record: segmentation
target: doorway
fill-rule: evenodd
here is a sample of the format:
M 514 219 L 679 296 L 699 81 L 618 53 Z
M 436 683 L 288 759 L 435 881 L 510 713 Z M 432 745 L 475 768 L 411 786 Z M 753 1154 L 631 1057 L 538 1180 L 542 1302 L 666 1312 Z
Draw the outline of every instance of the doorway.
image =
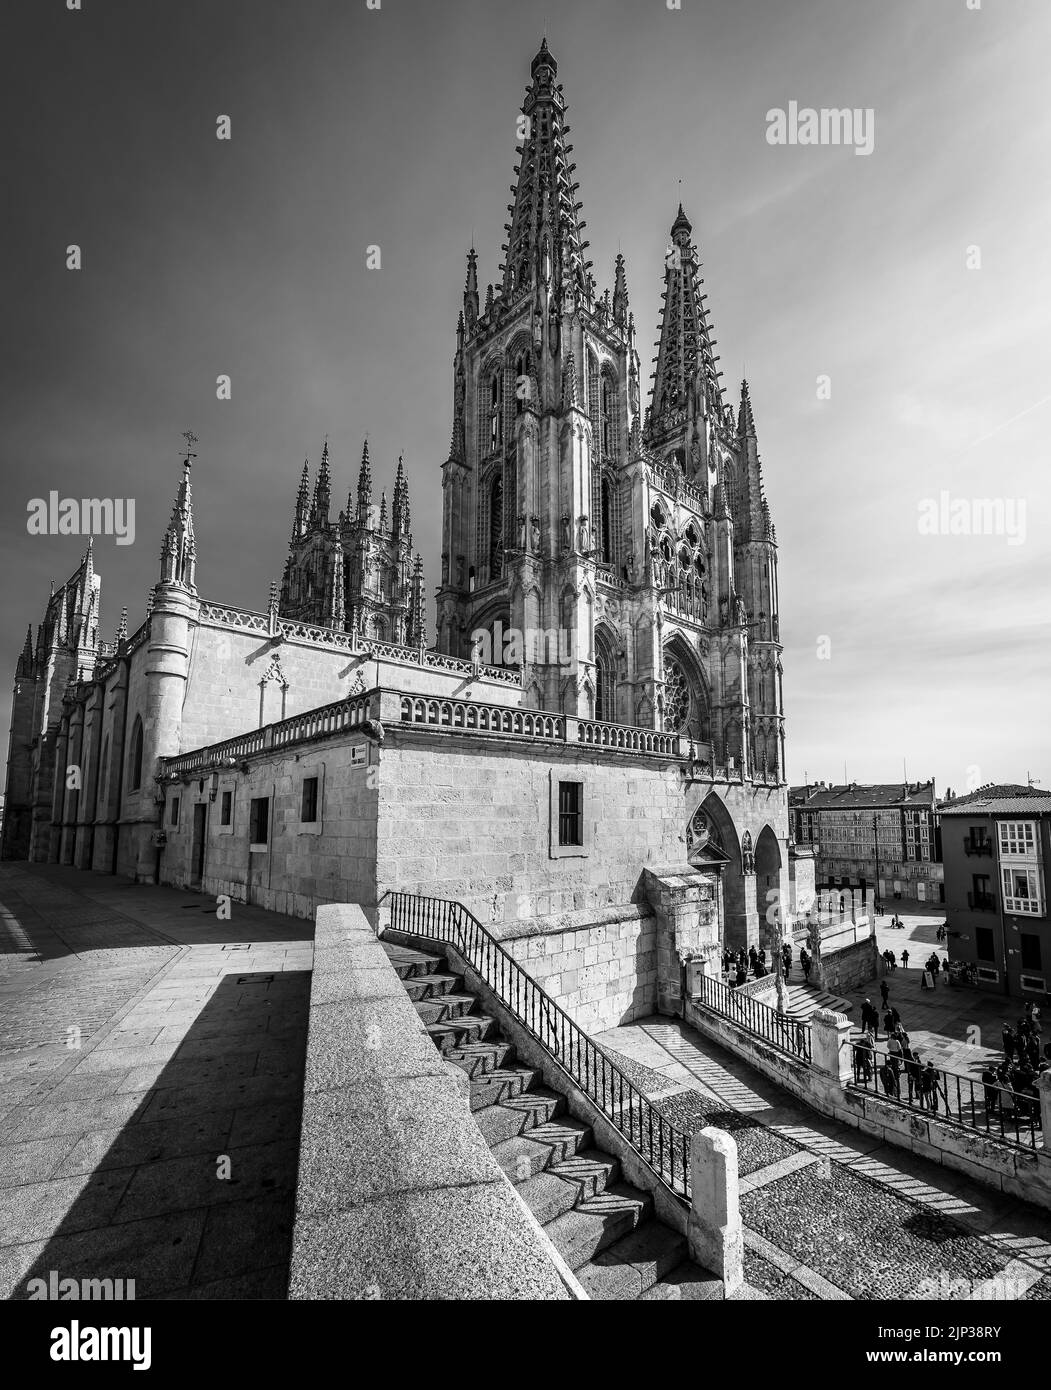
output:
M 194 804 L 194 816 L 191 859 L 191 887 L 197 889 L 202 886 L 206 843 L 207 802 Z

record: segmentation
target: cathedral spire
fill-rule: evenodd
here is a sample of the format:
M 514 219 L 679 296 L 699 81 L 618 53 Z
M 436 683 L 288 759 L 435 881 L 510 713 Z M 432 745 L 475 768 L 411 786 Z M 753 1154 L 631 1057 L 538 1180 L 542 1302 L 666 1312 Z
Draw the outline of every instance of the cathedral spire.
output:
M 33 653 L 32 630 L 31 624 L 27 629 L 26 639 L 16 667 L 16 677 L 22 677 L 30 675 L 32 671 L 34 658 Z
M 743 379 L 741 385 L 741 400 L 738 419 L 738 434 L 742 439 L 755 438 L 756 435 L 747 379 Z
M 128 613 L 126 607 L 122 607 L 118 626 L 115 639 L 117 644 L 127 640 L 128 632 Z
M 467 275 L 465 284 L 463 316 L 468 330 L 473 330 L 474 325 L 477 320 L 479 311 L 479 299 L 477 269 L 477 254 L 473 245 L 467 254 Z
M 403 459 L 399 455 L 394 493 L 392 521 L 394 538 L 398 539 L 409 532 L 410 516 L 408 486 L 403 464 Z
M 359 522 L 367 523 L 372 494 L 372 478 L 368 443 L 367 438 L 364 442 L 357 486 L 357 518 Z
M 183 464 L 183 473 L 169 524 L 162 545 L 160 578 L 162 583 L 182 585 L 195 593 L 195 543 L 192 512 L 192 494 L 190 481 L 191 461 L 195 456 L 188 448 Z M 191 435 L 188 441 L 197 442 Z
M 709 400 L 713 411 L 721 420 L 723 412 L 721 389 L 713 349 L 715 345 L 707 319 L 696 252 L 691 240 L 692 226 L 680 203 L 671 230 L 671 243 L 665 257 L 665 285 L 651 404 L 645 435 L 646 444 L 660 445 L 668 435 L 680 427 L 689 402 L 699 411 L 705 410 Z
M 387 528 L 387 503 L 385 489 L 381 494 L 380 512 L 379 519 L 379 531 L 386 534 Z
M 334 551 L 333 560 L 333 570 L 332 591 L 329 618 L 329 625 L 339 631 L 344 630 L 346 613 L 345 602 L 344 552 L 341 544 L 337 544 Z
M 626 326 L 628 307 L 628 295 L 624 256 L 618 253 L 615 264 L 615 280 L 612 305 L 614 322 L 621 326 Z
M 324 443 L 320 467 L 315 484 L 311 513 L 311 521 L 314 526 L 323 527 L 328 525 L 331 500 L 331 480 L 328 443 L 326 436 Z
M 422 556 L 417 552 L 411 583 L 409 622 L 409 628 L 406 638 L 407 644 L 422 647 L 426 645 L 424 577 Z
M 308 461 L 304 460 L 297 496 L 291 540 L 293 544 L 306 531 L 309 512 L 309 468 Z
M 581 236 L 586 223 L 579 216 L 582 205 L 574 199 L 579 187 L 572 179 L 576 166 L 570 162 L 572 146 L 565 140 L 570 131 L 561 87 L 556 84 L 557 64 L 544 39 L 531 64 L 531 85 L 526 94 L 519 123 L 518 161 L 515 167 L 516 183 L 512 186 L 511 221 L 504 226 L 508 234 L 502 271 L 502 295 L 515 297 L 526 288 L 551 278 L 553 272 L 561 277 L 563 286 L 590 304 L 593 283 L 584 254 L 588 244 Z

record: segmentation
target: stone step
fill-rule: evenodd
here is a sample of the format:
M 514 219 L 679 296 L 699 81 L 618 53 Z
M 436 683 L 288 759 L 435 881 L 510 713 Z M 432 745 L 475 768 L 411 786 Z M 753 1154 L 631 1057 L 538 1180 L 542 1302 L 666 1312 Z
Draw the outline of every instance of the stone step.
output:
M 400 978 L 404 980 L 436 972 L 446 964 L 443 957 L 432 955 L 387 942 L 381 941 L 382 946 Z
M 641 1301 L 671 1301 L 676 1300 L 691 1301 L 722 1300 L 724 1296 L 722 1281 L 690 1260 L 686 1260 L 660 1279 L 639 1296 Z
M 410 999 L 416 1001 L 452 994 L 462 994 L 464 982 L 461 976 L 437 972 L 406 978 L 403 982 Z
M 638 1300 L 661 1279 L 687 1259 L 688 1247 L 686 1236 L 651 1218 L 599 1253 L 576 1273 L 592 1300 Z
M 470 1080 L 470 1104 L 472 1111 L 478 1111 L 500 1103 L 528 1092 L 540 1073 L 536 1070 L 524 1067 L 513 1066 L 509 1068 L 499 1068 Z
M 431 1037 L 438 1049 L 444 1054 L 473 1043 L 484 1041 L 494 1042 L 500 1040 L 501 1036 L 497 1022 L 492 1017 L 481 1014 L 470 1014 L 438 1023 L 426 1024 L 426 1031 Z
M 589 1147 L 593 1141 L 591 1128 L 567 1116 L 534 1127 L 525 1135 L 517 1135 L 493 1146 L 492 1151 L 498 1163 L 513 1183 L 519 1183 Z
M 476 1001 L 473 996 L 466 994 L 446 994 L 438 998 L 414 1001 L 417 1013 L 425 1024 L 444 1022 L 469 1014 L 475 1007 Z
M 545 1225 L 567 1212 L 600 1195 L 618 1182 L 620 1175 L 619 1162 L 614 1158 L 595 1150 L 587 1156 L 580 1155 L 523 1180 L 515 1179 L 520 1194 L 541 1224 Z
M 550 1222 L 545 1229 L 559 1251 L 573 1270 L 577 1270 L 593 1259 L 596 1254 L 633 1230 L 652 1214 L 652 1196 L 626 1184 L 619 1184 Z
M 513 1045 L 498 1037 L 491 1040 L 474 1043 L 470 1042 L 460 1046 L 443 1049 L 445 1059 L 464 1070 L 470 1078 L 480 1077 L 499 1068 L 507 1068 L 513 1065 L 515 1058 L 515 1051 Z
M 475 1112 L 475 1118 L 483 1137 L 490 1148 L 507 1139 L 528 1133 L 536 1127 L 550 1121 L 565 1110 L 565 1101 L 563 1097 L 542 1087 L 536 1087 L 519 1096 Z

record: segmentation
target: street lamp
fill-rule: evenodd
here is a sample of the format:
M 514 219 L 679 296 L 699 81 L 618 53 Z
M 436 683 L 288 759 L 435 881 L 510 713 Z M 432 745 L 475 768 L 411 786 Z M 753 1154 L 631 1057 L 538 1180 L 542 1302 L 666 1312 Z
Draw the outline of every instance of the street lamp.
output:
M 874 811 L 873 816 L 874 850 L 875 870 L 874 899 L 874 913 L 875 911 L 875 904 L 878 903 L 880 894 L 879 883 L 878 835 L 878 826 L 877 815 Z M 875 928 L 875 921 L 872 926 Z

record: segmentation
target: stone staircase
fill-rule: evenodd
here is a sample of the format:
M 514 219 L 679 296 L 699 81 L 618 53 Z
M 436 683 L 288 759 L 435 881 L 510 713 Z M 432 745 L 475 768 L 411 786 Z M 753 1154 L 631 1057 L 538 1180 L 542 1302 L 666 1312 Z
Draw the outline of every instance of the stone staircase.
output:
M 591 1298 L 605 1300 L 720 1299 L 721 1281 L 689 1259 L 686 1237 L 663 1224 L 654 1216 L 652 1195 L 624 1182 L 617 1157 L 596 1148 L 591 1128 L 567 1114 L 565 1097 L 543 1085 L 540 1072 L 518 1063 L 513 1046 L 502 1035 L 496 1020 L 480 1011 L 478 1000 L 465 990 L 463 977 L 452 972 L 443 957 L 383 942 L 386 951 L 437 1048 L 447 1061 L 463 1069 L 470 1078 L 470 1105 L 481 1132 L 496 1159 Z

